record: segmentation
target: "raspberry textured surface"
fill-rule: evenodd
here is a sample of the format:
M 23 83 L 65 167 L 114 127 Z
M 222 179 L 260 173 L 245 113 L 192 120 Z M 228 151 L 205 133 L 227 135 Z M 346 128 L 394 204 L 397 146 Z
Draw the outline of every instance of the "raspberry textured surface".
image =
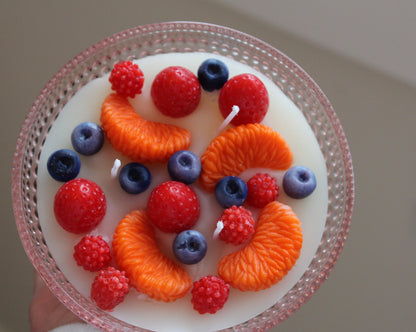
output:
M 74 252 L 73 256 L 78 265 L 83 267 L 87 271 L 95 272 L 105 267 L 107 267 L 111 259 L 110 248 L 107 242 L 103 240 L 102 236 L 87 235 L 82 238 L 74 247 Z
M 281 135 L 271 128 L 261 124 L 248 124 L 231 128 L 222 133 L 212 140 L 201 158 L 202 169 L 200 177 L 200 183 L 206 190 L 213 191 L 217 183 L 221 178 L 231 175 L 237 176 L 247 169 L 259 167 L 277 170 L 284 170 L 289 168 L 293 161 L 293 155 L 288 145 Z
M 90 180 L 80 178 L 69 181 L 62 185 L 55 195 L 54 204 L 54 213 L 57 221 L 66 231 L 77 234 L 89 232 L 101 222 L 105 215 L 107 206 L 105 194 L 99 185 Z
M 147 205 L 147 212 L 150 220 L 157 228 L 165 232 L 172 233 L 179 233 L 194 226 L 198 219 L 200 214 L 200 205 L 198 197 L 192 189 L 187 185 L 181 182 L 175 181 L 167 181 L 157 186 L 150 195 Z
M 266 173 L 257 173 L 252 177 L 248 180 L 247 184 L 248 188 L 248 193 L 247 197 L 246 202 L 252 206 L 258 208 L 262 208 L 272 201 L 276 200 L 278 196 L 279 188 L 277 184 L 277 180 L 268 174 Z
M 128 214 L 119 222 L 114 233 L 112 243 L 114 255 L 116 262 L 121 269 L 125 271 L 132 285 L 140 292 L 148 295 L 149 297 L 166 302 L 174 301 L 186 295 L 192 286 L 192 280 L 185 270 L 181 266 L 170 259 L 161 252 L 158 246 L 155 235 L 155 231 L 149 220 L 145 211 L 141 210 L 135 210 Z
M 255 230 L 255 222 L 250 211 L 246 209 L 242 206 L 232 206 L 224 211 L 218 221 L 223 223 L 223 228 L 219 234 L 219 238 L 227 243 L 231 243 L 235 245 L 239 245 L 245 243 L 250 239 L 253 234 Z
M 165 124 L 146 120 L 139 115 L 127 99 L 117 94 L 113 93 L 108 96 L 102 104 L 100 120 L 104 131 L 107 138 L 115 150 L 130 158 L 133 161 L 141 163 L 150 162 L 167 162 L 172 154 L 180 150 L 185 150 L 189 148 L 191 141 L 191 135 L 189 131 L 174 125 Z
M 152 84 L 151 91 L 152 98 L 155 105 L 163 114 L 174 118 L 178 118 L 186 116 L 194 112 L 200 102 L 201 94 L 201 89 L 200 84 L 196 75 L 186 68 L 179 66 L 170 66 L 161 71 L 155 78 Z
M 91 297 L 93 300 L 101 309 L 110 311 L 119 304 L 124 301 L 125 296 L 129 293 L 129 280 L 125 275 L 125 271 L 120 271 L 112 267 L 105 268 L 107 269 L 100 270 L 99 274 L 94 280 L 91 289 Z
M 143 73 L 137 64 L 135 64 L 130 61 L 122 61 L 121 63 L 115 64 L 110 74 L 109 80 L 112 86 L 112 90 L 125 97 L 129 97 L 133 98 L 137 94 L 141 94 L 144 81 L 144 77 Z
M 208 313 L 213 314 L 222 309 L 228 298 L 230 286 L 220 278 L 216 276 L 206 276 L 199 280 L 200 281 L 195 281 L 191 293 L 192 293 L 192 297 L 191 301 L 195 310 L 202 314 Z
M 299 219 L 290 207 L 277 201 L 269 203 L 260 213 L 255 233 L 249 243 L 242 249 L 223 257 L 218 264 L 218 272 L 219 276 L 232 286 L 242 291 L 257 291 L 268 288 L 275 284 L 283 278 L 293 266 L 298 258 L 302 247 L 303 237 Z
M 257 76 L 247 73 L 240 74 L 229 79 L 222 88 L 219 97 L 219 104 L 220 110 L 224 118 L 226 118 L 232 110 L 235 105 L 239 107 L 239 112 L 230 123 L 234 125 L 238 125 L 252 123 L 260 123 L 265 116 L 269 107 L 269 98 L 267 90 L 264 84 Z

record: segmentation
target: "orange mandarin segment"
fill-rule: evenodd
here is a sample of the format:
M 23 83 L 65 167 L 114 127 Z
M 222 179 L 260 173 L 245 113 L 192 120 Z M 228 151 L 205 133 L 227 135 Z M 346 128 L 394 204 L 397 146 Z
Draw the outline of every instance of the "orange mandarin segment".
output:
M 210 191 L 214 190 L 216 184 L 222 177 L 230 175 L 237 176 L 247 169 L 257 167 L 267 168 L 277 170 L 284 170 L 289 168 L 293 161 L 293 155 L 288 145 L 278 132 L 264 125 L 256 123 L 234 127 L 224 132 L 211 141 L 205 152 L 201 157 L 202 169 L 200 177 L 200 183 L 205 189 Z
M 148 295 L 149 297 L 166 302 L 174 301 L 184 296 L 189 291 L 192 286 L 192 281 L 190 277 L 184 269 L 164 255 L 160 250 L 157 244 L 153 227 L 148 219 L 146 212 L 142 210 L 135 210 L 124 217 L 119 223 L 113 236 L 113 250 L 115 259 L 120 268 L 125 271 L 132 285 L 140 292 Z
M 166 162 L 173 153 L 180 150 L 185 150 L 189 148 L 191 141 L 191 135 L 189 131 L 174 125 L 166 124 L 145 120 L 138 114 L 128 100 L 128 99 L 117 94 L 113 93 L 108 96 L 103 103 L 101 110 L 101 123 L 103 130 L 114 149 L 136 162 Z
M 242 291 L 257 291 L 268 288 L 280 281 L 294 265 L 300 254 L 303 238 L 300 222 L 296 215 L 290 207 L 277 201 L 270 203 L 263 208 L 259 216 L 256 228 L 256 231 L 251 240 L 245 247 L 238 251 L 225 256 L 220 261 L 218 265 L 218 274 L 228 283 L 232 286 Z

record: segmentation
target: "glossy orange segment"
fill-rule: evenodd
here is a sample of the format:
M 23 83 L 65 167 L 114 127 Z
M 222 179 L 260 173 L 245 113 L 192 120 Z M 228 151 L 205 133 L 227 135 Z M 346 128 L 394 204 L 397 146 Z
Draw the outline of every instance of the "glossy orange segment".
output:
M 145 211 L 141 210 L 135 210 L 124 217 L 119 223 L 113 236 L 113 241 L 112 245 L 115 259 L 120 268 L 125 271 L 132 285 L 140 292 L 145 294 L 154 299 L 166 302 L 174 301 L 186 295 L 192 286 L 192 280 L 185 270 L 162 253 L 159 248 L 156 241 L 154 229 L 149 220 Z
M 191 143 L 191 133 L 186 129 L 173 125 L 150 121 L 146 120 L 139 115 L 127 99 L 115 93 L 111 93 L 105 100 L 102 105 L 100 118 L 102 128 L 114 149 L 136 162 L 166 162 L 175 151 L 188 149 Z
M 302 248 L 303 238 L 300 222 L 296 215 L 290 207 L 277 201 L 270 203 L 263 208 L 260 214 L 257 222 L 256 231 L 251 240 L 245 247 L 238 251 L 225 256 L 219 261 L 218 268 L 218 272 L 219 276 L 232 286 L 242 291 L 257 291 L 269 288 L 281 280 L 293 266 L 299 257 Z
M 222 133 L 211 141 L 205 152 L 201 157 L 202 169 L 200 177 L 200 183 L 206 190 L 213 191 L 216 184 L 222 177 L 232 175 L 237 176 L 247 169 L 258 167 L 267 168 L 277 170 L 284 170 L 289 168 L 293 161 L 293 155 L 288 145 L 281 135 L 271 128 L 261 124 L 256 123 L 234 127 Z

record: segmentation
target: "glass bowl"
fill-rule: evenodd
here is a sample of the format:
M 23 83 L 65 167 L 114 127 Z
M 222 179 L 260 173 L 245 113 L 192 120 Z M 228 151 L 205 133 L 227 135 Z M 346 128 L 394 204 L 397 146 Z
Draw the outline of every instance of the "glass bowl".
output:
M 224 331 L 264 331 L 280 323 L 296 311 L 313 295 L 328 276 L 338 257 L 346 240 L 351 221 L 354 197 L 354 179 L 352 162 L 347 140 L 338 118 L 326 96 L 304 70 L 282 53 L 266 43 L 247 34 L 223 26 L 194 22 L 167 22 L 136 27 L 113 35 L 88 48 L 68 62 L 46 85 L 34 102 L 22 126 L 14 156 L 12 174 L 12 193 L 14 213 L 19 234 L 27 255 L 50 289 L 64 305 L 85 321 L 104 330 L 118 331 L 145 330 L 128 324 L 97 308 L 68 281 L 57 265 L 42 234 L 37 207 L 37 171 L 42 148 L 51 126 L 65 105 L 79 89 L 92 80 L 108 73 L 116 62 L 127 59 L 137 59 L 160 53 L 201 51 L 225 56 L 250 66 L 267 76 L 298 106 L 312 129 L 325 159 L 328 179 L 328 208 L 326 221 L 320 244 L 310 265 L 298 282 L 271 307 L 259 315 Z

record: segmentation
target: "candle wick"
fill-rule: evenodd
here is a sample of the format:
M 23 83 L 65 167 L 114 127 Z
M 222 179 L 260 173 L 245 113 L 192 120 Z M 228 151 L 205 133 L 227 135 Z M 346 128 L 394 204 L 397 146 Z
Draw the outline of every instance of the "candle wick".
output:
M 217 223 L 216 228 L 213 234 L 213 239 L 216 240 L 224 227 L 223 221 L 221 220 L 220 219 Z
M 121 163 L 119 159 L 115 159 L 113 166 L 111 170 L 111 178 L 113 179 L 117 177 L 117 174 L 119 167 L 120 169 Z
M 218 134 L 222 132 L 228 125 L 238 113 L 240 109 L 237 105 L 234 105 L 232 108 L 232 110 L 222 123 L 218 129 Z

